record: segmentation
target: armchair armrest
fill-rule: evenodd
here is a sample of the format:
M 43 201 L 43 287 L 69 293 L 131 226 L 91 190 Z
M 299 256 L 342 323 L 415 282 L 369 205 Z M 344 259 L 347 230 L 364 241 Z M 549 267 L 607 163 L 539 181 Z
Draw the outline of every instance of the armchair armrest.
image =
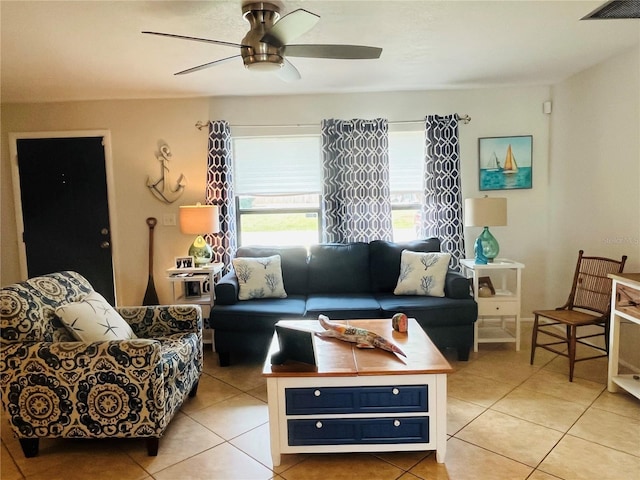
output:
M 200 305 L 162 305 L 160 306 L 120 307 L 116 309 L 126 322 L 130 324 L 135 334 L 140 337 L 145 338 L 152 338 L 166 336 L 171 334 L 192 332 L 197 333 L 200 337 L 202 330 L 202 313 Z
M 223 276 L 223 277 L 215 286 L 215 293 L 216 303 L 222 305 L 232 305 L 238 302 L 239 284 L 235 272 L 232 270 Z
M 445 296 L 450 298 L 459 299 L 467 299 L 471 297 L 470 286 L 469 279 L 460 273 L 452 270 L 448 270 L 445 280 Z
M 116 431 L 118 426 L 131 430 L 139 421 L 140 417 L 149 416 L 154 419 L 155 429 L 149 429 L 146 436 L 158 436 L 164 426 L 162 420 L 166 398 L 161 361 L 161 345 L 159 341 L 148 339 L 90 342 L 18 342 L 3 345 L 0 351 L 0 368 L 3 377 L 0 385 L 4 404 L 9 414 L 12 425 L 21 438 L 46 437 L 85 437 L 134 436 L 132 431 Z M 43 409 L 50 410 L 46 420 L 36 413 Z M 109 393 L 101 394 L 102 385 L 109 385 Z

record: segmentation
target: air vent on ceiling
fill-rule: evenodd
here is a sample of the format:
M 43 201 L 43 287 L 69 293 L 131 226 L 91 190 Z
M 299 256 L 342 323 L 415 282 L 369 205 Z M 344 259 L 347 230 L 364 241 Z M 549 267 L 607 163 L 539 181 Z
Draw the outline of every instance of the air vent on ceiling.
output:
M 627 19 L 640 18 L 640 0 L 610 0 L 581 19 L 583 20 L 596 19 Z

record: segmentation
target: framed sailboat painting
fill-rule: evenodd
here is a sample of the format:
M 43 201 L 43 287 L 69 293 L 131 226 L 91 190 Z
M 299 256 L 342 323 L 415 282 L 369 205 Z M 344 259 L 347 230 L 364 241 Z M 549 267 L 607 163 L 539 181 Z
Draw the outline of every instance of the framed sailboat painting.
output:
M 532 189 L 532 135 L 523 136 L 489 137 L 479 138 L 479 191 L 514 189 Z

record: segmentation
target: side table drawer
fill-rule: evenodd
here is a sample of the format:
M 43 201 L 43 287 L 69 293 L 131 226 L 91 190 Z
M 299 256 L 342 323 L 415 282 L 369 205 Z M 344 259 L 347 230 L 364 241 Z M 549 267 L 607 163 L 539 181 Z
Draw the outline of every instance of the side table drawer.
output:
M 517 315 L 519 312 L 519 306 L 518 302 L 510 301 L 504 301 L 488 299 L 478 299 L 478 316 L 489 316 L 494 315 L 498 316 L 505 315 Z
M 309 415 L 343 413 L 395 413 L 428 412 L 428 385 L 403 385 L 391 386 L 348 387 L 289 388 L 285 390 L 286 415 Z
M 293 446 L 320 445 L 376 444 L 429 443 L 429 417 L 400 417 L 398 418 L 336 419 L 314 419 L 288 420 L 288 445 Z

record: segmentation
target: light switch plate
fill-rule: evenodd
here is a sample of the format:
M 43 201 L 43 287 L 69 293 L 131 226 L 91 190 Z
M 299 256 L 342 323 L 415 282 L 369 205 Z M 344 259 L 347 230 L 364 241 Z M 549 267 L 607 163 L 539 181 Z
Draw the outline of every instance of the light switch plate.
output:
M 174 213 L 168 213 L 163 215 L 163 225 L 166 226 L 176 226 L 176 214 Z

